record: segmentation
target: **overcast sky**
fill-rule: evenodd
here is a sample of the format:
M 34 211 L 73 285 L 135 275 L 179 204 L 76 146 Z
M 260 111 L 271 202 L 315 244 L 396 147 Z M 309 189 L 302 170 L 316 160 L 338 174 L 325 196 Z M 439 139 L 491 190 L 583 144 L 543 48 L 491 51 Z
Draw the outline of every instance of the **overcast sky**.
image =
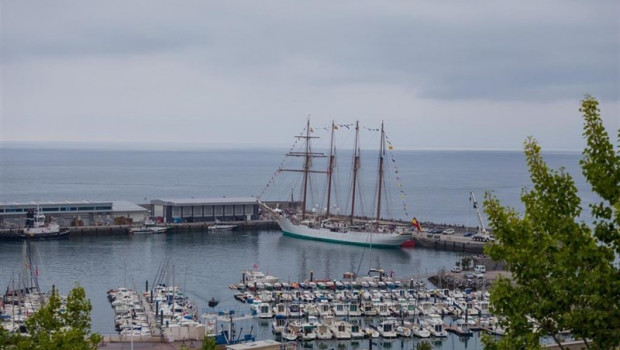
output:
M 310 114 L 312 124 L 321 126 L 333 119 L 344 124 L 359 119 L 364 125 L 377 127 L 382 119 L 395 148 L 450 149 L 521 149 L 526 136 L 533 135 L 544 149 L 580 150 L 584 146 L 579 102 L 587 92 L 601 102 L 602 115 L 614 141 L 620 124 L 620 0 L 577 1 L 565 0 L 525 1 L 227 1 L 41 1 L 1 0 L 2 58 L 0 138 L 4 141 L 48 141 L 185 144 L 236 145 L 290 145 Z

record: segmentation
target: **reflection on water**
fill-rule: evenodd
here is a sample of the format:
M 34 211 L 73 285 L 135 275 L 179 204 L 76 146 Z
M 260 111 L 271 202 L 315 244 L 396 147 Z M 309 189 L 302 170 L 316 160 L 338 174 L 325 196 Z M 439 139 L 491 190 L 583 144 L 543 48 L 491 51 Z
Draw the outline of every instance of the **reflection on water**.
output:
M 394 264 L 406 266 L 411 259 L 411 255 L 408 251 L 401 249 L 374 249 L 349 245 L 332 244 L 309 240 L 302 240 L 281 235 L 277 241 L 276 248 L 278 252 L 286 252 L 299 259 L 300 263 L 297 280 L 309 279 L 309 273 L 312 269 L 316 278 L 337 279 L 342 278 L 342 273 L 349 271 L 364 274 L 371 268 L 384 268 L 387 272 L 394 268 Z M 313 263 L 312 267 L 307 265 L 309 261 Z
M 77 283 L 83 286 L 92 303 L 92 325 L 94 330 L 101 333 L 114 333 L 114 315 L 106 297 L 107 290 L 121 286 L 126 286 L 143 291 L 147 280 L 152 284 L 162 260 L 170 259 L 170 268 L 167 275 L 167 281 L 179 285 L 201 310 L 207 307 L 207 301 L 213 297 L 220 300 L 219 308 L 249 308 L 233 299 L 233 292 L 227 287 L 231 284 L 240 282 L 242 270 L 251 268 L 255 265 L 263 272 L 277 275 L 283 280 L 295 281 L 308 279 L 312 270 L 316 278 L 340 279 L 344 271 L 359 271 L 364 275 L 370 267 L 380 267 L 388 271 L 394 271 L 396 276 L 408 276 L 436 272 L 439 268 L 452 266 L 457 258 L 456 253 L 416 249 L 373 249 L 303 240 L 282 236 L 281 231 L 255 231 L 217 233 L 201 232 L 160 235 L 73 237 L 66 240 L 33 242 L 39 265 L 39 281 L 43 291 L 49 291 L 53 283 L 65 294 Z M 22 255 L 22 242 L 0 242 L 0 289 L 6 288 L 12 279 L 16 279 L 21 270 Z M 254 326 L 261 338 L 271 338 L 270 324 L 262 325 L 257 323 L 246 325 L 246 330 Z M 401 341 L 389 342 L 394 348 L 401 348 Z M 403 343 L 404 348 L 412 348 L 413 342 Z M 336 347 L 338 343 L 328 343 L 329 348 Z

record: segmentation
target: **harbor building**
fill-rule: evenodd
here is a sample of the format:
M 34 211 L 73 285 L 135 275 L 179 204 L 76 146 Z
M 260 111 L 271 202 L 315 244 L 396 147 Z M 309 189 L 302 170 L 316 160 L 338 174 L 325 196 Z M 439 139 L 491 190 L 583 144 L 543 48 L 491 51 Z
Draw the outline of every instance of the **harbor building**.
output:
M 148 209 L 127 201 L 121 201 L 99 202 L 85 200 L 81 201 L 65 201 L 25 202 L 21 203 L 15 202 L 6 202 L 0 203 L 0 228 L 7 229 L 23 228 L 26 220 L 26 215 L 29 210 L 38 210 L 46 216 L 47 220 L 53 220 L 63 227 L 76 226 L 102 226 L 118 224 L 129 224 L 133 222 L 142 222 L 149 215 Z
M 215 222 L 213 221 L 250 221 L 259 219 L 259 207 L 257 199 L 253 197 L 239 197 L 235 198 L 222 197 L 218 198 L 199 198 L 165 199 L 155 199 L 150 201 L 152 217 L 163 217 L 165 222 L 172 223 Z

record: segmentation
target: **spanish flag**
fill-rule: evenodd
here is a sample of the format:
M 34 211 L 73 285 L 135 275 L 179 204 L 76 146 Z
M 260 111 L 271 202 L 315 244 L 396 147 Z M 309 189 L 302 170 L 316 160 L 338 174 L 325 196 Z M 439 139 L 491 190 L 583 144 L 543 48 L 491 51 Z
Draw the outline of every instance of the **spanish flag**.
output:
M 419 232 L 420 230 L 421 232 L 421 227 L 419 221 L 414 217 L 411 222 L 413 226 L 415 226 Z

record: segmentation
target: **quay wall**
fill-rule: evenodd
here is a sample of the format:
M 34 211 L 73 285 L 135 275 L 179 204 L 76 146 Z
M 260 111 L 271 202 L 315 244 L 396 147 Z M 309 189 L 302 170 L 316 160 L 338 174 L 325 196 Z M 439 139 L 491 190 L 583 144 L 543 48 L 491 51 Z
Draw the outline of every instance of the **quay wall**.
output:
M 413 238 L 416 247 L 426 248 L 430 249 L 465 253 L 482 254 L 485 243 L 471 240 L 471 238 L 463 237 L 464 239 L 458 239 L 462 237 L 454 236 L 454 237 L 444 235 L 440 238 L 431 238 L 421 235 L 414 235 Z
M 416 247 L 430 249 L 457 252 L 476 254 L 482 254 L 485 243 L 472 240 L 470 237 L 464 237 L 463 233 L 471 228 L 452 226 L 443 224 L 435 226 L 447 228 L 454 227 L 456 232 L 450 235 L 442 234 L 429 235 L 423 232 L 413 233 L 413 238 Z M 128 235 L 131 225 L 109 225 L 105 226 L 69 226 L 64 229 L 70 229 L 69 235 L 74 237 L 85 236 L 99 236 Z M 210 225 L 215 224 L 212 222 L 199 222 L 195 223 L 168 223 L 168 234 L 172 234 L 194 232 L 207 232 Z M 238 230 L 242 230 L 279 229 L 278 224 L 273 220 L 254 220 L 250 221 L 227 221 L 226 224 L 234 224 L 238 225 Z
M 130 226 L 128 225 L 111 225 L 109 226 L 70 226 L 66 228 L 71 230 L 70 233 L 71 236 L 96 236 L 119 235 L 129 234 Z M 169 228 L 167 233 L 171 233 L 204 232 L 208 231 L 208 227 L 214 223 L 204 222 L 198 223 L 173 223 L 167 225 Z M 235 221 L 225 222 L 228 224 L 237 224 L 239 230 L 277 229 L 278 225 L 275 221 L 267 220 L 259 220 L 255 221 L 247 221 L 233 222 Z

